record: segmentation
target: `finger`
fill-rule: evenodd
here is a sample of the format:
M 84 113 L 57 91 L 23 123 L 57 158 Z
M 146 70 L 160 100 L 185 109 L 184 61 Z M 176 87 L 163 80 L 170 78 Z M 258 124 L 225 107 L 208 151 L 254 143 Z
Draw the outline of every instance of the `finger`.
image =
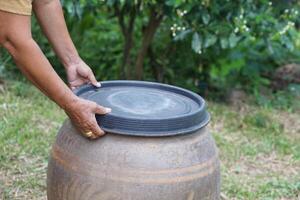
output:
M 69 85 L 72 90 L 72 87 L 75 88 L 80 86 L 87 82 L 87 80 L 83 79 L 77 79 L 73 81 L 71 81 L 70 80 Z
M 76 129 L 82 136 L 87 137 L 85 134 L 86 132 L 82 127 L 78 126 L 78 124 L 72 120 L 71 121 L 72 124 Z
M 92 132 L 94 137 L 91 137 L 92 139 L 97 138 L 104 135 L 105 133 L 99 126 L 96 121 L 96 118 L 92 123 L 90 129 Z
M 83 129 L 80 130 L 82 131 L 80 131 L 83 136 L 90 139 L 94 139 L 98 137 L 95 133 L 94 135 L 94 132 L 91 127 L 92 126 L 87 126 Z
M 93 133 L 92 135 L 88 135 L 87 133 L 91 132 L 88 128 L 84 128 L 84 129 L 79 126 L 76 125 L 76 126 L 79 130 L 82 136 L 87 137 L 85 138 L 89 138 L 94 137 Z
M 98 114 L 103 115 L 111 112 L 111 108 L 103 107 L 104 106 L 97 105 L 95 109 L 95 113 Z
M 99 137 L 93 134 L 90 138 L 89 136 L 89 139 L 93 139 L 91 140 L 96 139 Z
M 97 87 L 101 87 L 101 85 L 96 79 L 92 71 L 91 71 L 88 77 L 89 80 L 92 84 L 93 85 Z
M 91 138 L 96 136 L 94 134 L 90 127 L 92 126 L 88 124 L 92 124 L 90 123 L 87 121 L 86 121 L 82 123 L 76 122 L 78 123 L 73 123 L 73 120 L 72 122 L 75 126 L 77 129 L 78 130 L 80 131 L 81 135 L 87 138 Z

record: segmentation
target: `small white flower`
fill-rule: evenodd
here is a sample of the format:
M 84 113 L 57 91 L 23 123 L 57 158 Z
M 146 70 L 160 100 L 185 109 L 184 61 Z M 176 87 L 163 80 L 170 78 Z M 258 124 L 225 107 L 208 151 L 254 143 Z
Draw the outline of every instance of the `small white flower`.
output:
M 272 2 L 269 2 L 268 5 L 271 6 L 272 6 Z
M 286 8 L 284 12 L 287 13 L 290 11 L 287 9 Z
M 240 30 L 239 29 L 237 26 L 234 30 L 235 34 L 236 33 Z
M 290 21 L 289 21 L 287 26 L 291 27 L 295 26 L 295 23 Z
M 245 20 L 242 22 L 245 24 L 248 22 Z
M 298 10 L 295 10 L 294 14 L 295 12 L 295 15 L 297 15 L 299 14 Z

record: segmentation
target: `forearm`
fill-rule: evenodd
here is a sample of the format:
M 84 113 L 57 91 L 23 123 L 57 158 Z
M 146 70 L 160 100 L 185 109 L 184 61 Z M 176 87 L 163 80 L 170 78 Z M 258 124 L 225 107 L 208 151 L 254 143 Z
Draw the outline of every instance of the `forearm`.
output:
M 104 132 L 99 127 L 95 118 L 95 114 L 105 114 L 111 111 L 110 110 L 100 106 L 93 102 L 81 99 L 74 95 L 71 91 L 58 76 L 38 46 L 32 38 L 30 28 L 30 16 L 13 14 L 8 12 L 0 11 L 0 45 L 6 48 L 10 53 L 18 66 L 27 78 L 45 94 L 63 108 L 75 126 L 86 136 L 94 139 L 104 134 Z M 77 53 L 69 37 L 66 36 L 67 33 L 63 33 L 64 40 L 69 39 L 69 41 L 60 45 L 61 40 L 58 38 L 62 35 L 57 35 L 58 39 L 57 41 L 54 36 L 58 33 L 56 31 L 53 37 L 51 33 L 51 37 L 58 46 L 55 47 L 58 52 L 59 56 L 67 61 L 66 56 L 63 51 L 69 49 L 70 54 L 76 55 Z M 83 73 L 83 78 L 78 76 L 80 80 L 86 78 L 90 78 L 93 83 L 97 86 L 97 82 L 95 78 L 91 76 L 92 73 L 89 67 L 70 67 L 66 70 L 74 70 Z M 37 0 L 36 2 L 41 2 L 47 0 Z M 77 74 L 75 74 L 75 78 L 77 78 Z M 87 132 L 92 134 L 87 135 Z
M 68 32 L 60 2 L 59 0 L 40 0 L 38 1 L 34 1 L 33 6 L 34 11 L 37 18 L 42 28 L 44 33 L 52 45 L 55 52 L 61 61 L 64 66 L 67 67 L 77 63 L 80 59 L 76 49 L 72 41 Z
M 58 76 L 33 39 L 29 38 L 19 43 L 12 43 L 6 42 L 5 46 L 13 57 L 16 63 L 21 70 L 27 78 L 33 82 L 42 92 L 54 101 L 61 107 L 65 109 L 71 102 L 76 100 L 76 97 Z

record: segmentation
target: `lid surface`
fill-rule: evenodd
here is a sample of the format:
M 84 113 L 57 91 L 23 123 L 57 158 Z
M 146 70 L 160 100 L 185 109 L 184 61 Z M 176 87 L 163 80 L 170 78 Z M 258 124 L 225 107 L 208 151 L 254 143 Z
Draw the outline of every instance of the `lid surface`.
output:
M 75 94 L 81 97 L 95 102 L 100 105 L 111 108 L 112 112 L 105 115 L 96 115 L 97 122 L 102 129 L 107 132 L 126 135 L 147 136 L 166 136 L 190 133 L 196 131 L 204 126 L 208 123 L 210 118 L 205 107 L 205 101 L 197 94 L 181 88 L 169 85 L 157 83 L 140 81 L 105 81 L 101 83 L 101 87 L 97 88 L 91 85 L 85 85 L 75 90 Z

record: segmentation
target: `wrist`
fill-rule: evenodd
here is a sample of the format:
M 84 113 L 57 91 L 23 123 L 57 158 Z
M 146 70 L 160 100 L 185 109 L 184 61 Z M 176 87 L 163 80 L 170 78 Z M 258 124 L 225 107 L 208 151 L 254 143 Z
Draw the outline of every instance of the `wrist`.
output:
M 79 97 L 78 97 L 70 91 L 66 94 L 65 95 L 61 95 L 57 102 L 58 104 L 63 110 L 68 111 L 72 110 L 77 106 L 75 106 L 79 100 Z
M 79 55 L 77 53 L 75 54 L 66 54 L 62 59 L 61 57 L 61 61 L 65 69 L 66 69 L 75 65 L 78 65 L 81 61 L 82 63 L 82 61 Z

